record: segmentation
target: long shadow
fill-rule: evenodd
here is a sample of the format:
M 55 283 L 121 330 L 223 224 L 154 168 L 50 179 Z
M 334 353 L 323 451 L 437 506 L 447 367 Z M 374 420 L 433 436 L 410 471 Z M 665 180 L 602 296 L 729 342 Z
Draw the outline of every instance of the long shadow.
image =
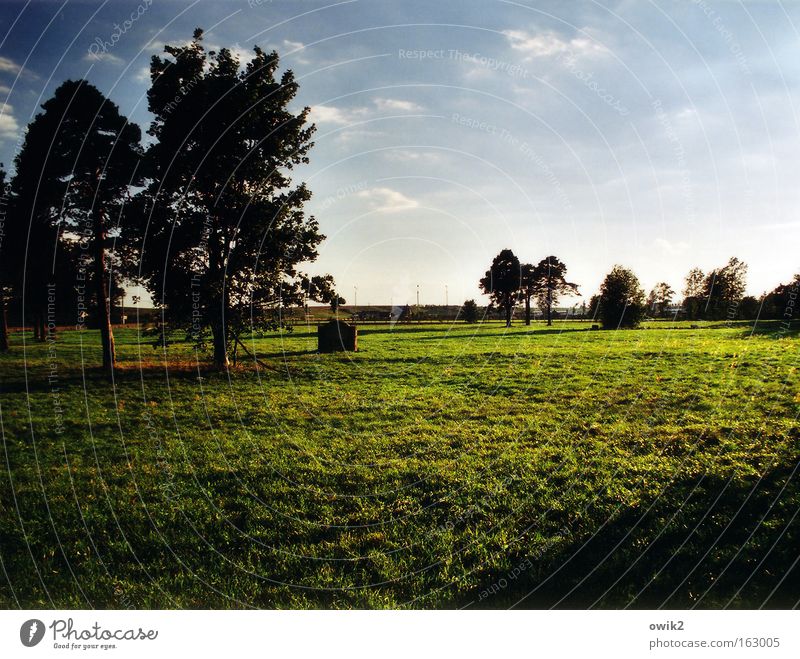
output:
M 538 559 L 534 549 L 516 551 L 509 564 L 516 565 L 529 561 L 533 565 L 512 580 L 507 572 L 485 575 L 485 586 L 458 600 L 457 605 L 478 608 L 563 608 L 567 609 L 604 608 L 720 608 L 727 605 L 736 608 L 792 608 L 800 596 L 800 566 L 795 564 L 800 546 L 800 520 L 794 518 L 800 503 L 799 474 L 787 465 L 765 476 L 759 483 L 756 477 L 734 477 L 706 476 L 674 483 L 646 514 L 647 504 L 636 510 L 626 509 L 603 525 L 604 519 L 596 519 L 594 536 L 588 528 L 583 539 L 573 541 L 550 553 L 546 548 Z M 496 594 L 484 595 L 493 584 Z
M 744 330 L 740 337 L 747 338 L 751 336 L 763 336 L 777 339 L 782 338 L 796 338 L 800 333 L 800 322 L 796 321 L 792 322 L 772 321 L 761 321 L 752 328 Z
M 503 338 L 511 336 L 527 336 L 557 334 L 580 332 L 586 332 L 591 329 L 587 327 L 585 328 L 567 328 L 561 329 L 555 328 L 531 330 L 522 330 L 505 332 L 491 335 L 497 338 Z M 461 334 L 447 333 L 441 336 L 423 337 L 419 340 L 430 341 L 434 341 L 442 339 L 459 338 L 466 338 L 464 337 L 474 338 L 482 335 L 478 333 Z

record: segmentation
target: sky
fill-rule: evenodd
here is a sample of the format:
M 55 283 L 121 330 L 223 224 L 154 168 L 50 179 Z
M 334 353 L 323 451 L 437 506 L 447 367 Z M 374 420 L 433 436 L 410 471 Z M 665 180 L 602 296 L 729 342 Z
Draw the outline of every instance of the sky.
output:
M 572 3 L 489 0 L 347 0 L 335 2 L 288 0 L 4 2 L 0 9 L 0 161 L 11 164 L 27 124 L 58 85 L 66 79 L 86 78 L 110 97 L 130 120 L 148 128 L 149 59 L 167 44 L 188 41 L 195 27 L 204 27 L 207 48 L 229 47 L 246 61 L 255 45 L 279 51 L 282 67 L 294 70 L 300 85 L 295 108 L 310 106 L 317 131 L 310 164 L 295 173 L 315 193 L 307 208 L 327 236 L 309 273 L 331 273 L 349 304 L 414 304 L 418 286 L 421 304 L 459 304 L 469 298 L 481 299 L 478 281 L 500 249 L 511 248 L 522 261 L 535 263 L 551 253 L 561 258 L 585 299 L 596 292 L 605 274 L 617 263 L 633 269 L 646 290 L 664 280 L 679 292 L 690 267 L 716 268 L 735 255 L 749 264 L 748 293 L 758 295 L 800 272 L 800 166 L 800 4 L 792 2 L 633 1 Z

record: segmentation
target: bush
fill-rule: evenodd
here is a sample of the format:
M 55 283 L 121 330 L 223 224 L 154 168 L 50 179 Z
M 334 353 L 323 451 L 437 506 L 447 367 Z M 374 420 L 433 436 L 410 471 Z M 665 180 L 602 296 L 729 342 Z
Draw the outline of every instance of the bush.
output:
M 460 315 L 463 321 L 467 323 L 476 323 L 478 320 L 478 308 L 474 299 L 470 299 L 465 301 L 462 306 Z
M 629 328 L 638 327 L 645 314 L 645 296 L 638 279 L 632 271 L 617 264 L 606 277 L 601 287 L 599 302 L 599 317 L 604 329 Z

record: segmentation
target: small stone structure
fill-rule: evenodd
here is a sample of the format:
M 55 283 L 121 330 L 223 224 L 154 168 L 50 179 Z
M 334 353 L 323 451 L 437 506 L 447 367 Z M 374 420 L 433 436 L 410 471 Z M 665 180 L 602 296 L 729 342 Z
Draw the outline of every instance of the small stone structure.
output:
M 357 351 L 357 328 L 342 321 L 336 320 L 331 321 L 318 325 L 318 350 L 322 353 L 326 353 L 340 351 Z

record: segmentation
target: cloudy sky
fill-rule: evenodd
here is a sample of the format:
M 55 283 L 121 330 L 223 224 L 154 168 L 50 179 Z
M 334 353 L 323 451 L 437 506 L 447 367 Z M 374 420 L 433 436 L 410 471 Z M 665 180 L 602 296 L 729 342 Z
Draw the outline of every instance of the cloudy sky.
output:
M 749 293 L 760 294 L 800 271 L 800 4 L 792 2 L 633 1 L 580 3 L 484 0 L 350 0 L 326 3 L 298 0 L 220 0 L 189 3 L 166 0 L 95 2 L 4 2 L 0 6 L 0 141 L 0 157 L 10 164 L 23 130 L 41 104 L 64 79 L 85 77 L 108 94 L 131 120 L 147 128 L 148 59 L 166 44 L 187 40 L 196 26 L 204 27 L 208 47 L 229 46 L 245 58 L 254 44 L 276 49 L 301 82 L 298 104 L 311 106 L 318 129 L 310 165 L 300 173 L 315 193 L 310 207 L 328 237 L 312 272 L 331 272 L 349 303 L 358 287 L 358 304 L 413 302 L 419 285 L 421 303 L 443 303 L 447 286 L 450 304 L 479 295 L 477 281 L 499 249 L 510 246 L 522 260 L 535 262 L 549 254 L 559 255 L 588 298 L 615 262 L 633 268 L 647 289 L 663 279 L 679 290 L 690 267 L 713 268 L 735 255 L 750 264 Z

